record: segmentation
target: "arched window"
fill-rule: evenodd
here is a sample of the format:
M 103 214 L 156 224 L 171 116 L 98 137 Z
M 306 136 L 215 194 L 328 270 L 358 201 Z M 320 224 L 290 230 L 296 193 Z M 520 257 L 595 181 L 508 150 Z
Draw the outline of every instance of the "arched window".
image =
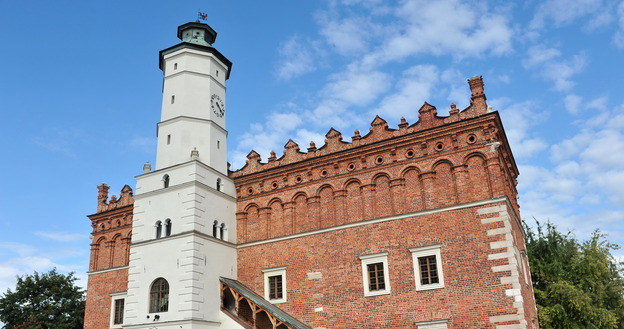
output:
M 168 174 L 165 174 L 162 179 L 164 188 L 168 188 L 169 186 L 170 179 Z
M 221 180 L 222 179 L 218 178 L 217 177 L 216 186 L 217 191 L 220 191 L 221 189 Z
M 166 219 L 164 223 L 165 229 L 165 236 L 167 237 L 171 235 L 171 231 L 172 227 L 171 221 L 170 219 Z
M 155 224 L 156 232 L 156 238 L 160 238 L 162 234 L 162 225 L 161 221 L 157 221 Z
M 225 240 L 225 234 L 226 230 L 225 225 L 223 222 L 219 227 L 220 230 L 219 237 L 221 240 Z
M 217 238 L 218 236 L 217 237 L 218 231 L 218 221 L 215 220 L 213 224 L 213 234 L 212 232 L 213 237 Z
M 163 278 L 157 278 L 152 284 L 150 290 L 150 313 L 164 312 L 168 312 L 169 296 L 169 285 L 167 281 Z

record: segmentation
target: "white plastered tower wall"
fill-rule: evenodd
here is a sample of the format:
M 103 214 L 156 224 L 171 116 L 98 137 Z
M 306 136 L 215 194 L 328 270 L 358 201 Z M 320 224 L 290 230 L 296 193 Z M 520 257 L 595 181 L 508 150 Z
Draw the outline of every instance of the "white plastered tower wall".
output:
M 164 72 L 163 101 L 161 121 L 158 125 L 158 140 L 156 169 L 137 177 L 134 208 L 127 297 L 124 318 L 124 328 L 222 328 L 219 277 L 237 278 L 237 266 L 236 262 L 235 187 L 227 175 L 225 114 L 218 111 L 225 108 L 225 82 L 232 64 L 211 46 L 216 34 L 206 44 L 203 33 L 199 42 L 182 38 L 184 42 L 161 52 L 161 68 Z M 157 278 L 165 278 L 169 285 L 168 311 L 150 313 L 150 287 Z M 178 37 L 199 32 L 208 34 L 212 30 L 207 24 L 189 23 L 179 27 Z M 161 237 L 157 237 L 155 223 L 171 221 L 171 231 L 168 237 L 163 227 Z M 213 236 L 214 221 L 225 227 L 224 233 Z M 223 103 L 214 110 L 212 104 L 216 98 Z

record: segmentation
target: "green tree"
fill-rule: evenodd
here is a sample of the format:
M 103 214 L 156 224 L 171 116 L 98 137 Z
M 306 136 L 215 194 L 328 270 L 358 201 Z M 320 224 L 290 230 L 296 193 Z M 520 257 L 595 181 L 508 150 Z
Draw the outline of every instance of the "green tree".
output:
M 620 248 L 606 240 L 606 235 L 596 231 L 585 242 L 579 242 L 570 232 L 563 234 L 551 223 L 542 224 L 537 222 L 536 232 L 527 227 L 527 249 L 541 328 L 547 329 L 605 328 L 624 329 L 624 274 L 622 265 L 612 256 L 611 252 Z
M 75 285 L 76 278 L 73 273 L 66 275 L 57 273 L 56 268 L 41 274 L 36 272 L 31 275 L 18 276 L 15 291 L 7 290 L 0 299 L 0 319 L 4 324 L 6 329 L 83 329 L 84 306 L 85 302 L 83 290 Z

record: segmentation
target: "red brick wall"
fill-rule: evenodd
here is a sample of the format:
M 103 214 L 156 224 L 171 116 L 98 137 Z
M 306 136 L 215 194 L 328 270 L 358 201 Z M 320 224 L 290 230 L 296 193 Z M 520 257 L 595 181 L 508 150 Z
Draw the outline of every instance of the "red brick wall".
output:
M 85 318 L 84 329 L 106 329 L 110 328 L 111 306 L 111 298 L 110 294 L 116 292 L 122 292 L 127 290 L 128 268 L 121 269 L 95 274 L 91 274 L 88 279 L 86 306 L 85 309 Z
M 88 280 L 85 315 L 85 329 L 99 329 L 110 328 L 111 302 L 111 293 L 127 291 L 128 271 L 124 266 L 128 266 L 131 237 L 133 206 L 132 190 L 127 186 L 123 188 L 119 200 L 114 196 L 108 201 L 108 186 L 103 184 L 98 187 L 99 191 L 98 200 L 98 213 L 88 216 L 92 223 L 92 240 L 89 269 L 90 273 Z M 99 272 L 105 270 L 110 271 Z
M 494 328 L 489 320 L 490 316 L 515 313 L 513 298 L 505 296 L 505 290 L 512 287 L 501 283 L 499 277 L 508 276 L 508 272 L 493 273 L 490 267 L 505 264 L 506 260 L 488 260 L 488 255 L 493 252 L 488 244 L 501 238 L 486 235 L 486 230 L 499 227 L 500 223 L 482 225 L 477 217 L 475 206 L 468 208 L 350 228 L 243 248 L 239 250 L 239 280 L 263 295 L 263 278 L 262 269 L 287 265 L 287 302 L 279 306 L 296 317 L 314 327 L 341 328 L 413 328 L 413 322 L 441 319 L 449 319 L 449 328 Z M 441 254 L 444 274 L 445 288 L 427 291 L 416 291 L 412 258 L 409 248 L 424 246 L 442 243 Z M 364 297 L 360 256 L 388 251 L 391 295 Z M 307 272 L 322 272 L 322 279 L 308 280 Z M 317 307 L 323 307 L 323 312 L 314 312 Z

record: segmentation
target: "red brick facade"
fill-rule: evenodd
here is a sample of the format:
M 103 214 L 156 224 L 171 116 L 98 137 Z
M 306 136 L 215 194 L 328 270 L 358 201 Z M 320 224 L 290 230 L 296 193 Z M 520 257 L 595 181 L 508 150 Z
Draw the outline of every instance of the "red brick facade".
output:
M 92 223 L 92 238 L 85 315 L 85 329 L 105 329 L 110 328 L 111 309 L 111 294 L 127 291 L 129 253 L 130 249 L 133 209 L 132 189 L 126 185 L 121 191 L 120 197 L 113 196 L 108 200 L 108 186 L 104 184 L 98 186 L 98 213 L 88 216 Z
M 287 301 L 278 306 L 313 327 L 338 328 L 416 328 L 418 322 L 445 320 L 450 328 L 538 328 L 515 187 L 518 173 L 498 112 L 488 111 L 481 77 L 468 80 L 472 94 L 470 107 L 461 111 L 451 104 L 450 117 L 438 117 L 436 108 L 426 103 L 419 109 L 419 121 L 411 125 L 403 119 L 395 130 L 378 116 L 372 121 L 369 134 L 362 135 L 356 130 L 349 143 L 344 141 L 340 132 L 330 128 L 324 145 L 317 148 L 313 143 L 303 153 L 295 142 L 289 140 L 280 159 L 273 151 L 265 164 L 253 150 L 245 166 L 232 174 L 237 190 L 238 280 L 264 296 L 264 269 L 286 267 Z M 90 217 L 94 226 L 90 269 L 95 271 L 127 265 L 130 227 L 132 213 L 131 190 L 124 188 L 120 199 L 107 202 L 107 187 L 101 185 L 99 213 Z M 108 328 L 110 316 L 110 293 L 125 290 L 124 269 L 90 275 L 85 329 Z M 417 291 L 411 248 L 439 245 L 444 281 L 444 288 Z M 391 294 L 368 297 L 364 295 L 361 256 L 386 253 Z
M 261 294 L 264 289 L 263 269 L 286 267 L 288 301 L 279 306 L 313 327 L 342 328 L 414 328 L 416 322 L 447 320 L 448 328 L 491 328 L 514 324 L 531 328 L 537 328 L 535 305 L 524 250 L 524 240 L 516 197 L 516 178 L 518 174 L 498 113 L 488 111 L 481 77 L 468 80 L 472 92 L 471 105 L 461 112 L 452 103 L 449 117 L 438 117 L 436 108 L 426 103 L 419 109 L 419 121 L 411 125 L 402 119 L 397 129 L 392 129 L 378 116 L 372 121 L 369 133 L 363 136 L 356 130 L 350 143 L 343 141 L 341 133 L 333 129 L 327 133 L 324 145 L 318 148 L 312 143 L 305 154 L 293 140 L 285 145 L 284 155 L 278 159 L 273 151 L 266 163 L 262 163 L 258 154 L 252 151 L 245 167 L 231 175 L 235 180 L 238 196 L 237 223 L 239 250 L 239 280 Z M 411 248 L 440 245 L 445 288 L 417 292 Z M 387 253 L 391 294 L 365 297 L 360 256 Z M 488 209 L 497 209 L 492 217 Z

